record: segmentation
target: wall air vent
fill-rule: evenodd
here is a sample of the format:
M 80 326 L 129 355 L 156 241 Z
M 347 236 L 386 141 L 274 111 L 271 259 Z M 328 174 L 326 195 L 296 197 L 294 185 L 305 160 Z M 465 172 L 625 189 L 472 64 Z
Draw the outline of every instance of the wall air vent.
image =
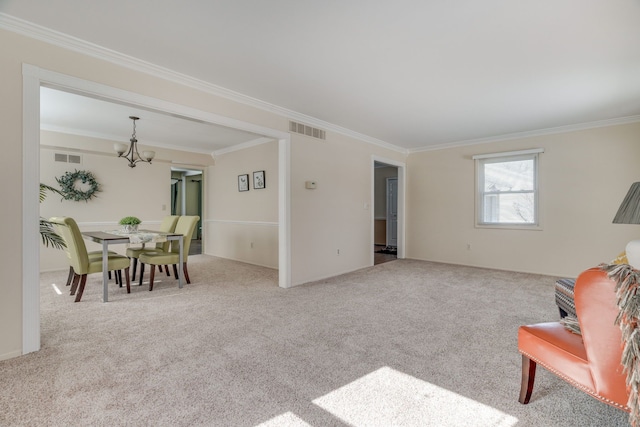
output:
M 298 122 L 290 121 L 289 131 L 292 132 L 308 136 L 319 139 L 324 140 L 326 139 L 326 134 L 324 130 L 312 127 Z
M 81 164 L 82 162 L 82 158 L 80 155 L 70 154 L 59 153 L 55 153 L 54 158 L 55 162 L 60 162 L 76 164 Z

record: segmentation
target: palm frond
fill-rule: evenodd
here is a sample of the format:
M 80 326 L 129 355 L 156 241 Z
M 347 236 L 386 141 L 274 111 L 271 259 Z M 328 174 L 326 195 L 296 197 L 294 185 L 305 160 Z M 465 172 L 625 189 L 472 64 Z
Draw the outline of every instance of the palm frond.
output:
M 57 234 L 52 223 L 43 218 L 40 218 L 39 228 L 42 242 L 46 247 L 50 246 L 57 249 L 62 249 L 66 248 L 66 244 L 60 235 Z M 45 199 L 48 191 L 58 194 L 61 194 L 60 190 L 40 182 L 39 193 L 39 199 L 41 204 Z
M 67 247 L 62 237 L 55 232 L 53 224 L 43 218 L 40 218 L 40 234 L 42 239 L 42 243 L 47 247 L 51 246 L 52 247 L 58 249 L 63 249 Z
M 45 199 L 48 191 L 61 195 L 61 191 L 57 189 L 48 185 L 41 183 L 40 182 L 39 197 L 40 202 L 43 202 Z

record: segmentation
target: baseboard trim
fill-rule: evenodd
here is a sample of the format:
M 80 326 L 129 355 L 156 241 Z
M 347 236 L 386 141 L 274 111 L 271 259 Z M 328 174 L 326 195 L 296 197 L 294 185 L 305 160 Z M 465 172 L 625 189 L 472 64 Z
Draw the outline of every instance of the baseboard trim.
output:
M 18 350 L 12 352 L 1 354 L 0 355 L 0 361 L 5 360 L 6 360 L 22 356 L 22 351 Z

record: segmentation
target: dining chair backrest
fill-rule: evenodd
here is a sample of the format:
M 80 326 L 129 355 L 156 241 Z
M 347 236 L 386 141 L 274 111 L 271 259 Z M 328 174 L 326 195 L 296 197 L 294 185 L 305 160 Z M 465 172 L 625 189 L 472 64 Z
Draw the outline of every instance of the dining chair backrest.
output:
M 185 262 L 188 256 L 189 251 L 192 238 L 195 228 L 200 218 L 199 216 L 180 216 L 177 222 L 174 233 L 183 235 L 183 258 L 180 262 Z M 171 252 L 179 254 L 179 241 L 172 241 Z
M 176 225 L 180 216 L 174 215 L 166 216 L 163 220 L 158 231 L 171 233 L 175 232 Z M 156 248 L 165 252 L 169 250 L 170 246 L 170 241 L 166 241 L 168 242 L 156 243 Z
M 85 243 L 78 226 L 75 220 L 70 217 L 53 217 L 48 220 L 55 225 L 58 231 L 62 236 L 67 246 L 68 254 L 71 266 L 76 274 L 80 275 L 88 273 L 89 259 Z

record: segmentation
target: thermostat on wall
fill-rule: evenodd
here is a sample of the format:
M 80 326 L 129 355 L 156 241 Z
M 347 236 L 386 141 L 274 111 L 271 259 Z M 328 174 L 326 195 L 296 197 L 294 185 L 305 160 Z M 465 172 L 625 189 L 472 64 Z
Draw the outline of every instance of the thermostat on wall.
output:
M 308 189 L 316 189 L 317 184 L 316 183 L 315 181 L 306 181 L 305 184 L 305 188 Z

